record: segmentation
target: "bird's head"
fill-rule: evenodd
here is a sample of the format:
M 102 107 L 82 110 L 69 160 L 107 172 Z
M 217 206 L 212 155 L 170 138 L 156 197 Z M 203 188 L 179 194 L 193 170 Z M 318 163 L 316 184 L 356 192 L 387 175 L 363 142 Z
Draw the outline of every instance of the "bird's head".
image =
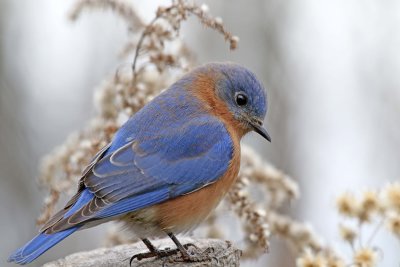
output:
M 246 68 L 234 63 L 211 63 L 205 65 L 200 68 L 200 73 L 204 73 L 208 77 L 212 76 L 213 86 L 207 86 L 214 88 L 214 97 L 218 98 L 217 103 L 214 103 L 213 108 L 218 109 L 218 103 L 222 102 L 230 114 L 244 133 L 251 131 L 255 131 L 269 141 L 272 141 L 267 131 L 263 126 L 263 121 L 266 115 L 267 109 L 267 99 L 266 92 L 263 86 L 253 73 Z M 222 108 L 219 114 L 221 116 L 225 115 Z

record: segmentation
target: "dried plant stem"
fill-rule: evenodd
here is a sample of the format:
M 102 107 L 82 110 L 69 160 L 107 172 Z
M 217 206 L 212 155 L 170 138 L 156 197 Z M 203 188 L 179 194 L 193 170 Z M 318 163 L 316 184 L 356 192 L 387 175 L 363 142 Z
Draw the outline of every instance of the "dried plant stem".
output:
M 387 218 L 382 217 L 377 225 L 375 226 L 373 231 L 366 244 L 367 247 L 371 247 L 369 246 L 371 245 L 374 238 L 375 238 L 379 231 L 382 227 L 386 219 Z
M 139 57 L 139 53 L 144 41 L 146 37 L 150 32 L 151 26 L 160 18 L 158 15 L 154 18 L 153 18 L 151 22 L 146 26 L 139 39 L 136 47 L 133 61 L 132 65 L 133 79 L 133 83 L 136 83 L 136 79 L 137 75 L 136 68 L 137 61 Z
M 69 14 L 69 18 L 74 21 L 78 19 L 79 15 L 86 9 L 101 8 L 109 8 L 125 20 L 131 31 L 136 28 L 141 28 L 144 26 L 144 22 L 137 13 L 132 6 L 123 1 L 115 0 L 80 0 L 79 2 L 78 0 Z

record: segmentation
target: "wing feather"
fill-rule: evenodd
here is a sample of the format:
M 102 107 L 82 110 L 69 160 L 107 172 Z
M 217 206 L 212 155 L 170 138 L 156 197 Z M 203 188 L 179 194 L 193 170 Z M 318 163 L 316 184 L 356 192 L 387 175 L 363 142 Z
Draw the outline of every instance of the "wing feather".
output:
M 131 136 L 125 144 L 119 139 L 112 141 L 120 144 L 119 148 L 112 150 L 113 144 L 108 147 L 109 151 L 103 151 L 100 156 L 96 158 L 96 162 L 91 165 L 91 169 L 85 171 L 86 175 L 80 180 L 83 185 L 82 190 L 88 190 L 94 197 L 74 213 L 67 217 L 65 215 L 52 222 L 52 231 L 61 231 L 85 222 L 118 216 L 124 213 L 147 207 L 196 190 L 217 180 L 227 171 L 233 152 L 233 144 L 229 134 L 223 124 L 214 117 L 208 115 L 190 119 L 179 128 L 154 133 L 143 131 Z

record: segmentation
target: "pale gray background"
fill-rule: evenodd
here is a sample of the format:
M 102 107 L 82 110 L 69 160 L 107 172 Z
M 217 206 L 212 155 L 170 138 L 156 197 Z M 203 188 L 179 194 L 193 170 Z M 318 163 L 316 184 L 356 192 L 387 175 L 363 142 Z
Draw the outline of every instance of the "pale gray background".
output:
M 382 1 L 364 0 L 346 1 L 289 0 L 247 1 L 209 1 L 211 12 L 222 17 L 227 27 L 240 37 L 240 49 L 230 53 L 219 35 L 206 30 L 193 19 L 185 28 L 186 39 L 198 54 L 199 62 L 228 60 L 240 62 L 255 71 L 268 89 L 270 106 L 267 122 L 274 143 L 268 144 L 254 134 L 244 140 L 256 147 L 265 158 L 297 179 L 302 193 L 300 200 L 288 206 L 293 216 L 302 220 L 310 221 L 325 240 L 348 254 L 349 249 L 340 242 L 336 228 L 338 220 L 334 207 L 335 196 L 341 192 L 383 185 L 386 181 L 400 179 L 400 119 L 400 1 Z M 118 66 L 116 55 L 125 38 L 125 29 L 122 21 L 110 13 L 89 12 L 74 24 L 65 19 L 72 1 L 39 0 L 35 1 L 0 0 L 0 217 L 0 266 L 10 266 L 4 263 L 10 252 L 30 239 L 37 230 L 34 222 L 40 210 L 44 193 L 36 185 L 37 168 L 40 158 L 65 139 L 71 131 L 82 128 L 94 113 L 92 95 L 94 87 Z M 71 237 L 36 261 L 32 266 L 39 266 L 45 262 L 76 251 L 91 249 L 101 245 L 103 226 Z M 294 266 L 283 244 L 273 241 L 270 253 L 257 262 L 250 262 L 247 266 Z M 399 266 L 399 241 L 381 234 L 376 243 L 385 251 L 379 266 Z M 147 18 L 151 16 L 157 2 L 141 1 L 139 8 Z

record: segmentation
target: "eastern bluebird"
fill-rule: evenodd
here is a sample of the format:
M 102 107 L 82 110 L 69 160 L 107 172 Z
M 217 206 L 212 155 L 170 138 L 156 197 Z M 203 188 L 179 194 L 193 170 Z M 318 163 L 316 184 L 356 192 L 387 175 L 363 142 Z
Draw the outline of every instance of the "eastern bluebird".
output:
M 24 264 L 30 263 L 46 251 L 76 231 L 90 227 L 112 220 L 122 221 L 144 242 L 150 252 L 133 256 L 138 258 L 167 255 L 167 251 L 157 250 L 147 238 L 167 235 L 174 241 L 184 260 L 191 261 L 192 257 L 176 238 L 175 234 L 187 232 L 199 224 L 217 205 L 233 184 L 238 174 L 240 163 L 240 139 L 252 129 L 270 142 L 270 137 L 262 125 L 267 109 L 267 102 L 265 90 L 254 74 L 244 67 L 231 63 L 211 63 L 199 67 L 186 75 L 150 102 L 128 120 L 116 133 L 111 143 L 99 151 L 87 168 L 83 171 L 77 192 L 61 211 L 55 214 L 41 229 L 39 234 L 24 246 L 18 249 L 9 257 L 9 261 Z

